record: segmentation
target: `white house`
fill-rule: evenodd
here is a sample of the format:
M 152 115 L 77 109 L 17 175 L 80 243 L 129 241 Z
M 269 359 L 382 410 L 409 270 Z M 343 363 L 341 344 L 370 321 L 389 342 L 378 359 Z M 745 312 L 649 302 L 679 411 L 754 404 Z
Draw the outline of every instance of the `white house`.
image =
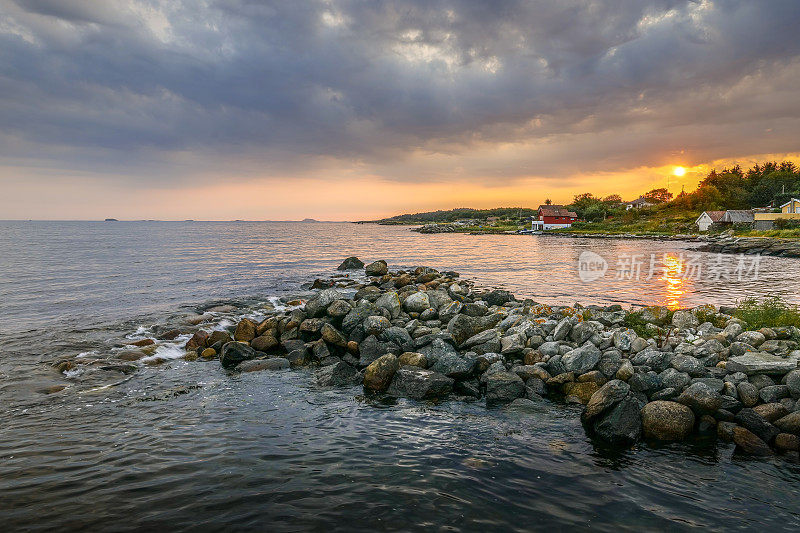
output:
M 697 225 L 700 231 L 708 231 L 712 224 L 721 222 L 724 215 L 725 215 L 725 211 L 704 211 L 696 221 L 696 225 Z
M 626 210 L 637 209 L 648 207 L 655 205 L 653 202 L 651 202 L 643 197 L 640 197 L 635 200 L 626 204 Z

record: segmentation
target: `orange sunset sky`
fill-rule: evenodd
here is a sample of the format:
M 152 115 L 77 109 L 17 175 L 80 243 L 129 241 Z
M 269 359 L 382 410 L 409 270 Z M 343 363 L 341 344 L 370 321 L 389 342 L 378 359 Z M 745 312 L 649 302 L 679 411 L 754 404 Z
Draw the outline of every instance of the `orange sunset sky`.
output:
M 692 191 L 710 169 L 788 159 L 800 163 L 800 40 L 796 36 L 798 2 L 671 1 L 457 2 L 398 1 L 375 3 L 330 0 L 295 3 L 216 3 L 77 0 L 25 2 L 0 0 L 0 184 L 4 219 L 46 219 L 283 220 L 287 219 L 364 220 L 411 212 L 462 207 L 537 206 L 547 198 L 566 204 L 578 193 L 619 194 L 627 201 L 655 187 Z

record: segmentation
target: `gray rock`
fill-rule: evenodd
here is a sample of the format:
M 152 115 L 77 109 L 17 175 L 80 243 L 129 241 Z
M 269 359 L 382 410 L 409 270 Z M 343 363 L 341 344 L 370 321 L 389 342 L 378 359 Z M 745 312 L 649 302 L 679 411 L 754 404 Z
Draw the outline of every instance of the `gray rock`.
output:
M 406 329 L 398 326 L 391 326 L 382 332 L 382 338 L 386 341 L 398 346 L 404 350 L 409 350 L 412 346 L 412 338 Z
M 461 302 L 453 302 L 443 306 L 439 308 L 439 317 L 444 323 L 448 322 L 462 311 L 463 305 Z
M 391 326 L 391 322 L 386 318 L 382 316 L 370 316 L 365 319 L 363 323 L 365 334 L 370 335 L 380 335 L 385 330 Z
M 653 371 L 649 371 L 645 373 L 635 373 L 628 381 L 632 391 L 648 394 L 661 388 L 662 387 L 662 383 L 657 373 Z
M 561 358 L 561 362 L 566 372 L 573 372 L 576 374 L 582 374 L 591 370 L 596 366 L 600 359 L 601 353 L 599 349 L 591 343 L 587 343 L 582 346 L 572 350 L 567 353 Z
M 788 386 L 784 385 L 775 385 L 762 388 L 759 392 L 759 395 L 763 402 L 768 403 L 773 403 L 790 396 L 790 391 Z
M 792 398 L 796 399 L 800 398 L 800 370 L 793 370 L 786 374 L 784 379 L 785 383 L 788 387 Z
M 756 435 L 762 440 L 768 443 L 771 442 L 780 431 L 779 429 L 768 422 L 751 408 L 743 408 L 736 414 L 735 419 L 738 424 L 747 429 Z
M 440 358 L 451 355 L 458 357 L 458 354 L 453 346 L 438 338 L 433 340 L 430 344 L 420 347 L 417 351 L 425 356 L 430 366 L 434 365 Z
M 602 415 L 593 423 L 592 428 L 597 437 L 607 442 L 618 445 L 630 445 L 636 442 L 641 434 L 642 424 L 639 403 L 632 394 L 627 394 L 623 399 Z
M 795 411 L 775 421 L 775 425 L 783 431 L 789 433 L 800 435 L 800 411 Z
M 745 331 L 737 336 L 736 339 L 739 342 L 745 343 L 756 348 L 757 348 L 766 341 L 766 337 L 763 333 L 756 331 Z
M 392 319 L 398 318 L 402 312 L 402 307 L 398 293 L 394 291 L 390 291 L 380 296 L 374 303 L 376 307 L 385 309 L 389 312 Z
M 520 334 L 513 334 L 501 338 L 501 353 L 505 355 L 521 353 L 525 346 L 524 344 L 525 340 Z
M 502 320 L 499 313 L 481 317 L 471 317 L 464 314 L 459 314 L 452 319 L 448 324 L 447 329 L 452 336 L 455 343 L 460 346 L 463 342 L 477 334 L 493 327 Z
M 453 389 L 454 380 L 434 371 L 411 367 L 401 367 L 395 373 L 387 392 L 390 396 L 410 398 L 416 400 L 427 400 L 445 398 Z
M 679 310 L 674 312 L 672 320 L 672 325 L 676 327 L 680 330 L 683 330 L 691 328 L 695 328 L 700 324 L 697 318 L 691 311 L 685 310 Z
M 382 342 L 373 335 L 371 335 L 359 344 L 359 367 L 366 367 L 378 358 L 388 353 L 398 355 L 402 352 L 399 347 L 393 343 L 386 342 Z
M 627 396 L 630 391 L 630 386 L 626 383 L 620 380 L 611 380 L 605 384 L 593 394 L 586 408 L 582 414 L 582 419 L 587 423 L 592 421 Z
M 412 312 L 421 313 L 431 307 L 430 299 L 425 291 L 419 291 L 408 296 L 403 303 L 404 309 L 408 312 Z
M 615 347 L 623 352 L 630 351 L 633 342 L 638 336 L 633 330 L 627 329 L 615 331 L 613 335 L 613 343 Z
M 308 300 L 305 306 L 305 310 L 309 318 L 315 318 L 324 316 L 329 305 L 342 298 L 342 294 L 338 290 L 331 288 L 320 291 L 315 297 Z
M 439 356 L 429 368 L 434 371 L 442 374 L 448 377 L 458 379 L 463 379 L 472 375 L 475 370 L 477 363 L 477 359 L 464 357 L 452 352 L 447 352 Z
M 722 404 L 722 399 L 720 395 L 703 383 L 694 383 L 685 389 L 677 399 L 678 402 L 688 406 L 698 415 L 708 414 L 712 414 L 720 408 Z
M 566 339 L 572 327 L 572 324 L 569 318 L 563 318 L 557 325 L 553 332 L 553 341 L 560 341 Z
M 471 337 L 462 343 L 460 346 L 462 349 L 466 349 L 492 341 L 499 338 L 499 332 L 494 329 L 489 329 Z
M 364 267 L 364 263 L 360 261 L 357 257 L 352 256 L 345 259 L 339 266 L 336 270 L 343 270 L 360 269 Z
M 675 355 L 672 359 L 671 364 L 672 368 L 695 377 L 705 375 L 705 368 L 701 362 L 695 357 L 688 355 Z
M 344 362 L 339 362 L 322 368 L 317 371 L 315 376 L 317 383 L 321 386 L 352 386 L 357 384 L 360 380 L 360 376 L 357 370 L 350 365 Z
M 497 372 L 488 376 L 486 380 L 486 396 L 487 402 L 510 402 L 525 395 L 525 385 L 522 379 L 516 374 L 509 372 Z
M 229 342 L 223 345 L 220 355 L 220 361 L 222 366 L 226 368 L 233 368 L 243 361 L 258 358 L 258 354 L 254 349 L 247 345 L 239 342 Z
M 560 354 L 559 349 L 560 343 L 555 341 L 548 341 L 550 342 L 545 342 L 539 346 L 539 351 L 544 355 L 550 357 Z
M 759 400 L 759 391 L 753 384 L 746 381 L 738 383 L 737 388 L 738 396 L 740 400 L 745 407 L 751 407 L 756 405 Z
M 634 374 L 634 368 L 629 359 L 624 359 L 615 374 L 615 377 L 620 380 L 625 381 L 629 380 Z
M 385 260 L 380 260 L 374 262 L 370 264 L 365 266 L 365 272 L 367 276 L 382 276 L 388 273 L 388 266 Z
M 763 352 L 752 352 L 745 355 L 730 358 L 727 363 L 726 369 L 731 372 L 742 372 L 748 375 L 763 373 L 773 375 L 783 375 L 793 370 L 797 369 L 797 360 L 793 359 L 786 359 L 768 354 Z
M 583 321 L 573 326 L 569 334 L 570 340 L 581 346 L 592 337 L 597 331 L 597 327 L 590 322 Z
M 281 370 L 288 369 L 290 365 L 289 361 L 284 358 L 279 358 L 275 358 L 247 360 L 240 363 L 236 366 L 236 369 L 242 372 L 253 372 L 265 370 Z
M 674 368 L 669 368 L 658 374 L 664 387 L 670 387 L 681 390 L 691 383 L 691 379 L 689 375 Z

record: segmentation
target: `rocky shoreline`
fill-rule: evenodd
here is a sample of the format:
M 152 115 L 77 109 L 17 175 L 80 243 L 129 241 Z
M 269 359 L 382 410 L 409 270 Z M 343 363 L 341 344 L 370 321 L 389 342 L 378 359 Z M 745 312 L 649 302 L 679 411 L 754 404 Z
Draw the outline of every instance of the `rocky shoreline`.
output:
M 679 441 L 698 434 L 735 442 L 737 450 L 752 455 L 797 454 L 800 449 L 800 356 L 798 327 L 780 327 L 747 332 L 745 323 L 710 306 L 674 311 L 659 306 L 631 312 L 615 306 L 564 307 L 543 305 L 530 300 L 518 301 L 509 291 L 480 289 L 454 272 L 441 272 L 425 267 L 390 272 L 385 260 L 365 265 L 351 256 L 329 280 L 315 280 L 310 296 L 289 303 L 294 308 L 266 310 L 263 321 L 243 318 L 226 329 L 195 329 L 184 345 L 186 361 L 218 361 L 226 369 L 235 372 L 311 368 L 320 387 L 363 386 L 366 393 L 424 401 L 456 400 L 485 401 L 488 406 L 509 404 L 522 410 L 545 400 L 585 405 L 581 419 L 591 437 L 615 445 L 630 446 L 640 440 Z M 121 364 L 134 365 L 136 353 L 129 350 L 117 354 Z M 155 347 L 155 339 L 142 339 L 133 344 L 143 351 Z M 166 332 L 161 338 L 177 338 L 183 331 Z
M 736 237 L 728 235 L 723 236 L 708 238 L 706 244 L 698 248 L 699 251 L 703 251 L 719 253 L 755 255 L 763 255 L 795 258 L 800 257 L 800 241 L 762 237 Z

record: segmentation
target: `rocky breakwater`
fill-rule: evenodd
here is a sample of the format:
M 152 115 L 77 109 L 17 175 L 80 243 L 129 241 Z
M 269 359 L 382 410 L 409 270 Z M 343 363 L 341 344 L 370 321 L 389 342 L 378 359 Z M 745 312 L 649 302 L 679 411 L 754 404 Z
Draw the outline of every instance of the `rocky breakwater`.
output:
M 450 224 L 428 224 L 418 227 L 412 228 L 412 231 L 425 234 L 448 233 L 453 233 L 458 231 L 457 226 Z
M 743 254 L 754 255 L 758 254 L 763 255 L 786 257 L 800 257 L 800 241 L 796 240 L 769 238 L 757 238 L 735 237 L 731 235 L 723 235 L 719 237 L 708 237 L 707 242 L 697 250 L 718 253 Z
M 369 394 L 425 400 L 485 401 L 488 406 L 510 404 L 523 408 L 532 402 L 553 401 L 585 405 L 581 420 L 590 436 L 625 447 L 641 440 L 677 441 L 703 434 L 734 442 L 739 450 L 756 456 L 780 452 L 797 454 L 800 443 L 800 357 L 798 328 L 769 328 L 748 332 L 744 323 L 709 306 L 673 312 L 656 306 L 636 313 L 636 323 L 641 335 L 626 326 L 630 314 L 619 306 L 562 307 L 542 305 L 530 300 L 519 301 L 506 290 L 481 290 L 454 272 L 441 272 L 425 267 L 391 272 L 383 260 L 360 267 L 360 261 L 351 258 L 342 266 L 364 269 L 364 282 L 340 276 L 332 287 L 317 291 L 301 308 L 272 314 L 259 323 L 244 318 L 229 332 L 197 333 L 186 344 L 188 359 L 205 359 L 217 352 L 221 366 L 236 371 L 247 371 L 311 367 L 320 386 L 361 386 Z

